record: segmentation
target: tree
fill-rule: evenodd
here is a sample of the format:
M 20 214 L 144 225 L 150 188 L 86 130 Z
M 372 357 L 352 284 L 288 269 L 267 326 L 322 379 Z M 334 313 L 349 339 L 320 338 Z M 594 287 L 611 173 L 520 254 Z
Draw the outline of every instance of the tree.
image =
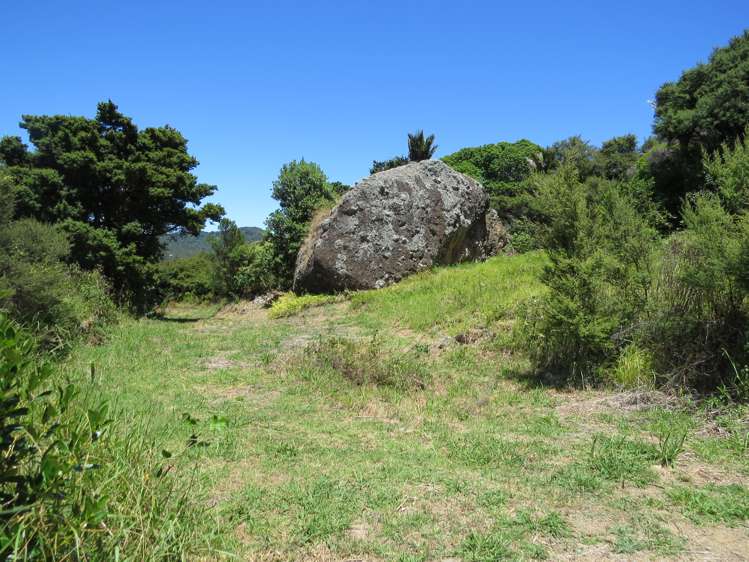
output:
M 626 135 L 615 137 L 604 142 L 598 152 L 594 155 L 595 170 L 598 175 L 610 180 L 625 180 L 633 176 L 635 172 L 638 159 L 640 155 L 637 146 L 637 137 L 633 134 Z
M 423 130 L 420 130 L 415 133 L 408 133 L 408 156 L 410 161 L 415 162 L 431 159 L 435 152 L 438 146 L 434 144 L 435 138 L 434 134 L 425 137 Z
M 665 203 L 672 214 L 678 215 L 685 193 L 705 188 L 702 152 L 712 153 L 724 143 L 733 144 L 736 140 L 744 138 L 746 125 L 749 121 L 749 30 L 732 39 L 727 47 L 716 49 L 705 64 L 700 64 L 684 72 L 678 81 L 663 84 L 656 94 L 654 132 L 667 144 L 650 154 L 647 161 L 649 173 L 655 178 L 656 192 Z
M 325 175 L 319 165 L 303 160 L 286 163 L 281 169 L 278 179 L 273 183 L 272 197 L 279 202 L 279 209 L 273 212 L 266 221 L 267 231 L 267 239 L 271 242 L 275 259 L 274 269 L 279 282 L 284 289 L 291 285 L 297 255 L 303 241 L 307 234 L 309 223 L 318 209 L 322 206 L 331 204 L 335 199 L 335 195 Z
M 554 143 L 543 151 L 543 162 L 545 171 L 552 171 L 567 163 L 571 164 L 577 169 L 580 179 L 583 180 L 595 174 L 595 160 L 599 151 L 589 142 L 585 140 L 579 134 Z
M 542 148 L 527 140 L 521 140 L 515 143 L 502 142 L 475 147 L 464 148 L 443 158 L 443 161 L 458 171 L 472 177 L 482 183 L 490 195 L 491 206 L 505 219 L 516 218 L 526 213 L 528 194 L 524 181 L 541 166 Z
M 734 142 L 736 138 L 743 138 L 749 118 L 749 29 L 740 36 L 731 39 L 727 47 L 716 49 L 706 64 L 700 64 L 684 72 L 678 81 L 665 83 L 656 93 L 654 131 L 665 140 L 677 142 L 681 149 L 697 148 L 712 152 L 725 142 Z
M 241 249 L 245 242 L 244 237 L 234 221 L 223 217 L 219 223 L 219 229 L 216 237 L 211 240 L 213 252 L 214 270 L 214 295 L 225 297 L 238 297 L 236 290 L 236 279 L 238 270 L 242 266 Z
M 218 220 L 223 213 L 222 207 L 211 203 L 200 206 L 204 198 L 214 193 L 216 187 L 198 182 L 192 171 L 199 162 L 187 152 L 187 140 L 174 128 L 166 126 L 141 130 L 110 101 L 98 104 L 96 117 L 92 119 L 72 116 L 23 116 L 21 127 L 27 131 L 35 150 L 31 151 L 16 137 L 4 137 L 0 143 L 0 160 L 6 164 L 16 183 L 16 217 L 34 217 L 46 223 L 57 223 L 68 233 L 71 243 L 71 259 L 86 269 L 100 269 L 110 280 L 121 297 L 141 309 L 149 303 L 153 287 L 153 265 L 160 259 L 162 250 L 159 237 L 170 232 L 186 232 L 198 234 L 207 220 Z
M 392 158 L 388 160 L 380 161 L 373 160 L 372 166 L 370 170 L 370 174 L 374 174 L 380 172 L 399 167 L 405 165 L 409 163 L 409 159 L 404 156 L 400 155 Z

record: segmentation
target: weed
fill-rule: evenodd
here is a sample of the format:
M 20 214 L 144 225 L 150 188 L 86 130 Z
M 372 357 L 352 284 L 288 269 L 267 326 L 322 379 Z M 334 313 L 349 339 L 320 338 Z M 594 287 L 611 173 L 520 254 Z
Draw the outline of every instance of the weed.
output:
M 424 365 L 423 360 L 412 353 L 388 353 L 384 346 L 382 339 L 375 335 L 367 341 L 362 342 L 337 337 L 320 340 L 307 348 L 305 355 L 305 370 L 314 369 L 318 371 L 333 371 L 356 385 L 377 385 L 391 387 L 402 390 L 425 388 L 429 374 Z
M 593 437 L 588 459 L 589 468 L 606 480 L 621 482 L 629 482 L 637 486 L 643 486 L 655 480 L 656 476 L 650 467 L 657 455 L 653 446 L 643 442 L 631 440 L 620 436 L 608 437 L 598 433 Z
M 512 558 L 514 553 L 511 547 L 512 540 L 504 533 L 500 531 L 496 532 L 484 533 L 471 532 L 462 543 L 459 551 L 466 562 L 488 562 L 504 560 Z
M 647 517 L 633 522 L 628 525 L 621 525 L 612 529 L 614 539 L 612 550 L 618 554 L 631 554 L 642 551 L 651 551 L 663 556 L 672 556 L 677 554 L 683 549 L 684 541 L 651 518 Z
M 296 295 L 293 293 L 285 293 L 274 302 L 269 311 L 269 317 L 275 319 L 292 316 L 298 314 L 307 309 L 345 300 L 345 295 Z
M 668 497 L 677 505 L 681 506 L 686 515 L 698 523 L 717 523 L 721 522 L 730 525 L 734 525 L 749 520 L 749 490 L 742 486 L 734 484 L 726 485 L 709 484 L 701 488 L 691 488 L 683 486 L 677 486 L 667 492 Z
M 669 428 L 664 428 L 657 434 L 658 440 L 657 457 L 662 466 L 672 467 L 676 459 L 684 450 L 684 445 L 688 432 L 687 427 L 673 427 Z

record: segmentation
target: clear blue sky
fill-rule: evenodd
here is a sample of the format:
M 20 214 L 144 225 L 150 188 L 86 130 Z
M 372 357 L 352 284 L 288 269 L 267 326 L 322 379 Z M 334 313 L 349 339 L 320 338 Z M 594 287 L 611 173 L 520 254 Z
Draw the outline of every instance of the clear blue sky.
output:
M 94 116 L 96 102 L 110 98 L 140 126 L 169 124 L 182 131 L 201 164 L 197 170 L 200 180 L 220 186 L 214 199 L 226 207 L 228 216 L 243 226 L 260 225 L 274 206 L 269 187 L 284 162 L 303 157 L 318 162 L 331 179 L 352 183 L 367 175 L 372 160 L 404 153 L 406 132 L 420 128 L 437 135 L 440 156 L 466 146 L 526 138 L 544 145 L 577 133 L 597 144 L 614 135 L 632 132 L 643 138 L 649 134 L 653 113 L 648 103 L 661 83 L 672 79 L 749 26 L 749 1 L 509 2 L 493 1 L 317 1 L 5 0 L 0 2 L 0 34 L 3 46 L 0 71 L 0 134 L 17 134 L 21 114 L 72 114 Z

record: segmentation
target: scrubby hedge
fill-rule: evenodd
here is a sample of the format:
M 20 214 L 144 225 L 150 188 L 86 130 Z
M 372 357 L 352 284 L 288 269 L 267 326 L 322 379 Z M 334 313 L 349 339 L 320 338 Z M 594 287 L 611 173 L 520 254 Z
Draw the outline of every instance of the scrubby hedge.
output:
M 617 182 L 595 177 L 582 181 L 575 165 L 565 164 L 553 174 L 536 178 L 536 206 L 541 216 L 535 232 L 552 259 L 542 278 L 550 290 L 546 296 L 528 305 L 518 329 L 519 338 L 538 370 L 586 383 L 612 375 L 621 382 L 655 382 L 708 390 L 721 386 L 738 396 L 745 392 L 748 355 L 747 341 L 749 282 L 749 198 L 749 146 L 740 140 L 716 154 L 706 155 L 703 163 L 714 191 L 691 194 L 684 202 L 681 214 L 682 228 L 665 236 L 661 234 L 665 218 L 654 204 L 647 185 L 639 177 Z

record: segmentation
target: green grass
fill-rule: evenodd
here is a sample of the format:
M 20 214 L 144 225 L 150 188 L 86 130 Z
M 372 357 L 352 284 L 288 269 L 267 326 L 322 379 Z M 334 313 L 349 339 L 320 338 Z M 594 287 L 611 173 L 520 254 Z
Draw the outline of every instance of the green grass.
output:
M 546 389 L 527 376 L 528 362 L 509 347 L 514 311 L 526 299 L 542 291 L 538 276 L 546 260 L 541 254 L 527 254 L 422 273 L 389 289 L 353 294 L 349 299 L 303 306 L 315 299 L 287 299 L 288 315 L 194 306 L 172 308 L 164 319 L 129 320 L 111 329 L 103 345 L 79 347 L 61 368 L 64 375 L 86 380 L 92 362 L 96 368 L 96 397 L 110 400 L 117 421 L 112 430 L 121 438 L 136 437 L 151 460 L 135 457 L 117 484 L 118 510 L 124 519 L 109 522 L 117 537 L 126 537 L 120 559 L 274 559 L 461 560 L 554 559 L 564 554 L 598 555 L 602 544 L 611 557 L 636 552 L 652 558 L 677 555 L 690 538 L 665 526 L 664 519 L 720 526 L 743 540 L 745 487 L 708 489 L 688 482 L 690 463 L 700 462 L 738 479 L 744 465 L 735 452 L 725 452 L 722 437 L 687 438 L 672 467 L 660 468 L 658 429 L 689 421 L 690 436 L 701 422 L 698 414 L 637 413 L 615 410 L 591 414 L 577 405 L 597 402 L 606 392 Z M 145 473 L 171 463 L 169 482 L 186 500 L 177 512 L 155 492 Z M 474 330 L 484 335 L 470 343 L 460 344 L 452 336 Z M 136 520 L 140 513 L 157 513 L 152 519 Z M 111 550 L 98 557 L 113 560 Z
M 296 295 L 293 293 L 283 293 L 272 305 L 269 312 L 270 318 L 276 319 L 295 315 L 307 309 L 339 301 L 345 299 L 345 295 Z
M 709 523 L 725 523 L 731 525 L 743 523 L 749 520 L 749 490 L 739 485 L 718 485 L 713 484 L 702 487 L 696 488 L 681 486 L 675 487 L 668 492 L 669 498 L 684 511 L 686 515 L 695 521 L 702 524 Z

